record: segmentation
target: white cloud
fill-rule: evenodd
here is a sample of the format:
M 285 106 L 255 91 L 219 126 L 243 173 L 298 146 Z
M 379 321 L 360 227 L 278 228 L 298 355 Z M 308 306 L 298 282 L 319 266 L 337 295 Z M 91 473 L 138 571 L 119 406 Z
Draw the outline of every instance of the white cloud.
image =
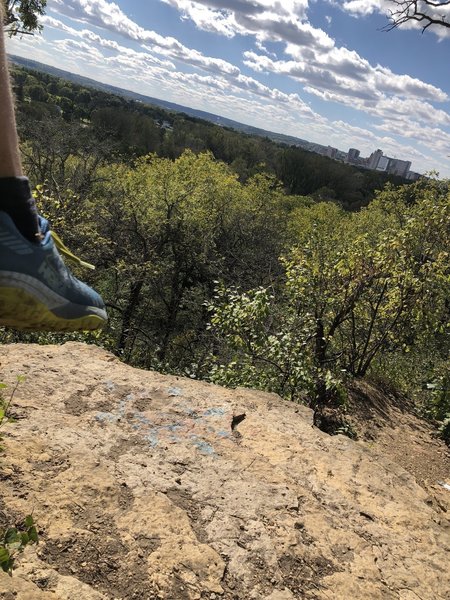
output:
M 190 48 L 173 37 L 165 36 L 141 26 L 126 15 L 118 4 L 104 0 L 48 0 L 48 15 L 52 11 L 70 19 L 75 27 L 71 27 L 50 16 L 45 17 L 45 25 L 57 28 L 74 40 L 59 40 L 59 47 L 71 52 L 71 59 L 83 64 L 83 54 L 98 78 L 146 93 L 217 113 L 262 127 L 318 141 L 331 140 L 339 147 L 347 143 L 356 147 L 379 146 L 380 132 L 393 133 L 382 137 L 386 151 L 396 148 L 399 155 L 408 151 L 413 158 L 421 153 L 411 143 L 423 143 L 421 132 L 441 131 L 436 148 L 440 151 L 447 145 L 449 114 L 433 105 L 448 101 L 446 92 L 434 85 L 402 73 L 398 74 L 381 65 L 373 65 L 356 51 L 338 46 L 329 34 L 308 22 L 308 0 L 161 0 L 179 12 L 181 19 L 189 19 L 200 29 L 217 34 L 228 40 L 237 36 L 244 36 L 255 43 L 255 51 L 244 53 L 242 64 L 262 76 L 249 77 L 240 66 L 219 57 L 223 49 L 218 50 L 218 56 L 208 56 L 194 48 Z M 320 117 L 301 97 L 303 91 L 334 104 L 341 104 L 367 114 L 368 130 Z M 356 17 L 385 11 L 388 0 L 351 0 L 337 2 L 342 9 Z M 268 84 L 266 75 L 287 76 L 299 84 L 296 93 L 287 93 Z M 117 34 L 127 41 L 121 45 L 117 41 Z M 404 127 L 408 121 L 417 126 Z M 107 39 L 110 31 L 116 39 Z M 411 141 L 402 145 L 402 139 Z M 105 64 L 110 72 L 105 74 Z
M 215 71 L 238 75 L 240 71 L 238 67 L 222 59 L 206 56 L 194 49 L 188 48 L 172 37 L 164 37 L 153 31 L 144 29 L 127 17 L 116 4 L 107 2 L 103 0 L 69 0 L 60 5 L 60 0 L 50 0 L 48 4 L 60 13 L 82 23 L 88 22 L 93 25 L 118 33 L 131 40 L 143 43 L 145 48 L 168 57 L 208 71 Z
M 55 18 L 48 16 L 44 16 L 41 20 L 44 26 L 54 28 L 70 35 L 76 38 L 84 39 L 92 43 L 119 53 L 123 56 L 125 60 L 129 60 L 134 57 L 146 62 L 150 62 L 169 69 L 175 69 L 175 65 L 171 62 L 166 60 L 161 60 L 150 54 L 136 51 L 129 47 L 118 44 L 116 41 L 104 38 L 88 29 L 79 30 L 68 26 Z
M 355 16 L 367 16 L 372 14 L 376 12 L 381 13 L 387 13 L 387 5 L 390 3 L 383 0 L 345 0 L 340 3 L 341 4 L 343 9 L 348 12 Z M 339 4 L 336 0 L 334 1 Z
M 439 21 L 443 19 L 450 23 L 450 5 L 438 1 L 434 3 L 428 4 L 419 0 L 409 3 L 399 3 L 394 0 L 340 0 L 332 0 L 341 6 L 343 10 L 356 17 L 365 17 L 375 13 L 386 15 L 386 26 L 400 16 L 413 16 L 416 5 L 418 11 Z M 401 29 L 413 29 L 422 30 L 427 24 L 427 20 L 421 21 L 409 19 L 398 27 Z M 441 39 L 450 36 L 450 29 L 435 24 L 428 26 L 428 31 L 432 32 Z
M 288 76 L 304 84 L 307 91 L 323 98 L 345 104 L 353 104 L 355 98 L 362 100 L 357 107 L 363 111 L 366 106 L 370 111 L 375 103 L 384 98 L 390 96 L 398 98 L 400 103 L 406 97 L 423 101 L 442 102 L 448 100 L 447 94 L 439 88 L 406 75 L 399 76 L 380 66 L 374 67 L 355 53 L 344 48 L 336 48 L 325 55 L 304 54 L 296 48 L 290 46 L 286 51 L 293 56 L 294 60 L 277 60 L 265 55 L 259 55 L 254 52 L 245 52 L 244 57 L 244 64 L 257 72 L 268 72 Z M 428 118 L 433 118 L 435 109 L 432 105 Z
M 226 0 L 222 1 L 216 0 L 161 0 L 176 9 L 186 18 L 190 18 L 201 29 L 205 24 L 204 16 L 208 16 L 206 27 L 210 30 L 220 31 L 219 24 L 226 18 L 228 25 L 228 34 L 244 33 L 247 27 L 253 32 L 257 23 L 277 23 L 296 23 L 306 20 L 308 5 L 308 0 Z M 256 28 L 262 30 L 261 26 Z
M 255 79 L 242 74 L 238 68 L 230 68 L 230 64 L 217 58 L 212 64 L 215 68 L 206 69 L 206 64 L 199 52 L 183 47 L 184 55 L 179 54 L 180 48 L 172 45 L 169 49 L 156 46 L 149 47 L 145 45 L 141 46 L 148 52 L 139 52 L 119 44 L 113 40 L 106 39 L 87 29 L 77 30 L 48 15 L 44 20 L 44 25 L 59 29 L 74 37 L 89 41 L 91 45 L 73 40 L 61 40 L 54 43 L 61 49 L 72 54 L 81 50 L 85 51 L 90 60 L 97 57 L 100 66 L 105 60 L 110 64 L 121 65 L 129 71 L 136 73 L 145 69 L 147 73 L 151 63 L 159 67 L 169 68 L 175 70 L 173 63 L 155 58 L 154 51 L 182 59 L 192 65 L 199 66 L 205 71 L 210 70 L 215 77 L 188 74 L 179 72 L 175 74 L 175 78 L 178 82 L 183 78 L 197 83 L 202 83 L 205 87 L 224 90 L 231 90 L 236 93 L 249 93 L 261 99 L 288 105 L 290 109 L 308 118 L 320 118 L 296 94 L 287 94 L 276 89 L 264 85 Z M 108 57 L 100 54 L 91 44 L 96 44 L 101 47 L 116 52 L 117 56 Z
M 337 92 L 334 99 L 372 96 L 376 98 L 381 94 L 411 95 L 429 101 L 443 102 L 447 99 L 446 94 L 437 87 L 406 75 L 398 75 L 380 66 L 373 67 L 356 52 L 337 46 L 325 32 L 299 20 L 306 18 L 307 0 L 287 0 L 281 4 L 262 0 L 257 1 L 231 0 L 220 3 L 213 0 L 194 2 L 187 0 L 163 0 L 192 17 L 197 16 L 196 9 L 204 9 L 218 13 L 222 23 L 233 14 L 236 21 L 248 33 L 253 33 L 261 44 L 262 39 L 286 42 L 285 52 L 294 61 L 268 61 L 254 54 L 247 53 L 245 64 L 257 71 L 262 71 L 287 74 L 307 85 L 319 94 L 325 91 Z M 144 29 L 127 17 L 117 5 L 103 0 L 69 0 L 63 4 L 63 10 L 59 0 L 50 0 L 50 4 L 55 3 L 58 10 L 84 21 L 88 19 L 92 24 L 114 30 L 131 39 L 145 43 L 147 49 L 164 55 L 173 60 L 178 60 L 210 72 L 223 72 L 238 76 L 240 68 L 222 59 L 206 56 L 196 50 L 188 48 L 173 38 L 161 36 L 155 32 Z M 324 89 L 324 85 L 331 85 L 331 88 Z M 199 27 L 204 21 L 196 21 Z
M 440 88 L 405 74 L 397 74 L 380 65 L 373 66 L 356 52 L 343 47 L 337 47 L 334 41 L 323 30 L 312 27 L 307 21 L 308 0 L 283 2 L 282 6 L 268 1 L 247 1 L 241 0 L 222 2 L 211 0 L 164 0 L 194 22 L 198 27 L 210 29 L 217 23 L 227 21 L 227 36 L 230 32 L 234 21 L 236 33 L 254 35 L 258 46 L 264 55 L 248 52 L 244 53 L 244 64 L 257 72 L 287 75 L 305 85 L 307 90 L 324 99 L 352 106 L 355 98 L 359 98 L 358 109 L 371 111 L 373 106 L 385 98 L 401 98 L 414 98 L 426 102 L 444 102 L 448 100 L 447 94 Z M 386 11 L 387 0 L 354 0 L 342 3 L 343 8 L 355 14 L 369 14 L 374 11 Z M 285 54 L 292 60 L 278 59 L 263 46 L 263 41 L 281 41 L 285 43 Z M 425 103 L 429 121 L 436 117 L 442 122 L 442 113 Z M 197 18 L 199 8 L 208 8 L 208 24 Z M 423 115 L 423 111 L 416 105 L 415 115 Z M 218 26 L 216 32 L 221 33 Z
M 123 53 L 127 58 L 121 60 L 126 63 L 129 57 L 133 57 L 137 60 L 146 61 L 156 53 L 201 69 L 224 79 L 229 89 L 231 85 L 236 90 L 248 92 L 278 102 L 290 105 L 292 109 L 306 116 L 318 118 L 308 105 L 303 102 L 297 94 L 286 94 L 276 89 L 263 85 L 255 79 L 242 74 L 239 68 L 224 60 L 205 56 L 193 49 L 189 49 L 172 38 L 163 38 L 157 34 L 143 30 L 140 35 L 144 40 L 153 37 L 156 42 L 150 46 L 144 43 L 142 46 L 146 53 L 139 53 L 119 45 L 115 41 L 107 40 L 88 30 L 78 30 L 68 27 L 59 21 L 50 17 L 46 17 L 46 23 L 76 37 L 81 37 L 104 47 Z M 85 0 L 72 0 L 72 5 L 75 1 L 80 6 Z M 184 78 L 188 78 L 188 74 L 184 74 Z M 96 0 L 101 3 L 105 0 Z

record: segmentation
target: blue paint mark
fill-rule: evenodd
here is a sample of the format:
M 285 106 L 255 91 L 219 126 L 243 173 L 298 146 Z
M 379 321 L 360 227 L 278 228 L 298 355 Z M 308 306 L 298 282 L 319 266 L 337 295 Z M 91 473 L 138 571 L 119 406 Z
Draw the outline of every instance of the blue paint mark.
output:
M 193 445 L 203 454 L 207 455 L 211 455 L 215 454 L 215 452 L 212 446 L 207 442 L 201 439 L 196 437 L 195 435 L 193 441 Z
M 138 412 L 133 414 L 133 419 L 135 419 L 139 421 L 143 424 L 147 425 L 151 425 L 151 421 L 146 417 L 140 413 Z
M 134 400 L 135 397 L 133 393 L 129 393 L 126 397 L 118 401 L 116 412 L 101 412 L 96 415 L 95 419 L 98 421 L 104 421 L 115 422 L 119 421 L 123 417 L 124 417 L 127 409 L 128 403 Z M 107 390 L 111 392 L 115 390 L 115 384 L 111 381 L 107 380 L 105 383 Z
M 125 415 L 125 412 L 127 408 L 128 403 L 134 400 L 135 397 L 133 393 L 129 393 L 125 398 L 120 400 L 118 404 L 118 410 L 120 415 L 123 416 Z
M 217 408 L 213 407 L 203 412 L 203 416 L 207 417 L 210 416 L 222 416 L 226 413 L 225 409 L 219 407 Z
M 220 437 L 230 437 L 230 432 L 225 430 L 221 430 L 216 432 L 216 434 Z
M 212 446 L 203 440 L 199 440 L 195 442 L 194 441 L 194 445 L 202 454 L 206 454 L 210 456 L 214 455 L 215 454 L 214 449 Z
M 157 432 L 151 431 L 146 435 L 144 436 L 144 440 L 147 440 L 153 448 L 157 446 L 159 441 Z
M 182 427 L 181 425 L 177 423 L 177 424 L 166 425 L 164 426 L 160 426 L 161 429 L 166 429 L 169 431 L 174 432 L 182 429 Z
M 197 420 L 198 419 L 202 417 L 194 410 L 190 408 L 188 408 L 182 405 L 178 405 L 178 406 L 189 418 Z
M 231 432 L 224 429 L 216 430 L 212 420 L 225 416 L 229 411 L 222 407 L 210 407 L 202 412 L 198 412 L 192 409 L 185 399 L 174 405 L 185 415 L 178 415 L 178 420 L 174 420 L 175 415 L 171 412 L 160 412 L 151 419 L 140 411 L 128 412 L 129 403 L 135 401 L 135 393 L 129 393 L 118 401 L 114 412 L 98 413 L 95 417 L 97 421 L 115 423 L 126 416 L 129 424 L 133 430 L 137 432 L 154 448 L 163 443 L 190 443 L 202 454 L 212 456 L 216 455 L 213 445 L 192 431 L 199 427 L 208 436 L 217 436 L 217 438 L 228 438 Z M 182 390 L 177 387 L 169 387 L 168 392 L 169 396 L 183 396 Z M 108 390 L 112 391 L 117 388 L 112 381 L 106 381 L 105 384 Z
M 160 444 L 160 434 L 166 431 L 171 434 L 169 438 L 172 442 L 179 442 L 182 440 L 177 436 L 173 434 L 185 428 L 185 424 L 177 422 L 164 425 L 155 425 L 146 417 L 138 412 L 133 415 L 135 422 L 132 429 L 140 431 L 143 435 L 143 439 L 149 441 L 152 448 Z
M 102 422 L 117 422 L 120 418 L 120 416 L 107 412 L 99 412 L 95 417 L 96 420 Z
M 176 387 L 170 387 L 168 390 L 168 394 L 170 397 L 179 396 L 183 396 L 182 391 L 180 388 Z

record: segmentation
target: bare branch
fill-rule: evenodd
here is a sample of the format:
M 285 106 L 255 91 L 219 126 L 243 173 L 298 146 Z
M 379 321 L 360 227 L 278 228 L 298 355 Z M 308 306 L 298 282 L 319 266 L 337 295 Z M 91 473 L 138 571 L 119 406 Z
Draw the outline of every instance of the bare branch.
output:
M 440 2 L 436 2 L 432 0 L 389 0 L 396 7 L 389 11 L 389 23 L 381 29 L 385 31 L 390 31 L 412 21 L 420 23 L 422 28 L 422 33 L 431 26 L 450 28 L 450 22 L 448 18 L 450 14 L 450 10 L 443 12 L 438 12 L 443 8 L 450 7 L 450 0 Z

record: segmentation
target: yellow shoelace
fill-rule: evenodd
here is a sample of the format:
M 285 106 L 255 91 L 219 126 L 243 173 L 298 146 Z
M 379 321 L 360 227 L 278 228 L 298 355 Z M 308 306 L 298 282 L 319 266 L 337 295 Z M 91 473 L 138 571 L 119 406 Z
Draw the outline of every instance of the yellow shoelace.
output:
M 53 231 L 51 231 L 51 235 L 54 242 L 56 246 L 60 253 L 80 266 L 93 270 L 95 270 L 95 266 L 80 259 L 68 249 L 57 234 Z

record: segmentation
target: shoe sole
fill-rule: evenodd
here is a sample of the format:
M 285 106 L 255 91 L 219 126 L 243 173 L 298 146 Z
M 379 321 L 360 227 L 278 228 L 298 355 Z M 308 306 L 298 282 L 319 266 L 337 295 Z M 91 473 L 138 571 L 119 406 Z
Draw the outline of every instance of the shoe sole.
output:
M 89 314 L 70 319 L 57 316 L 43 303 L 37 299 L 34 295 L 23 289 L 12 287 L 0 287 L 0 326 L 6 326 L 25 331 L 50 331 L 63 332 L 90 331 L 100 329 L 106 324 L 106 320 L 97 314 Z

